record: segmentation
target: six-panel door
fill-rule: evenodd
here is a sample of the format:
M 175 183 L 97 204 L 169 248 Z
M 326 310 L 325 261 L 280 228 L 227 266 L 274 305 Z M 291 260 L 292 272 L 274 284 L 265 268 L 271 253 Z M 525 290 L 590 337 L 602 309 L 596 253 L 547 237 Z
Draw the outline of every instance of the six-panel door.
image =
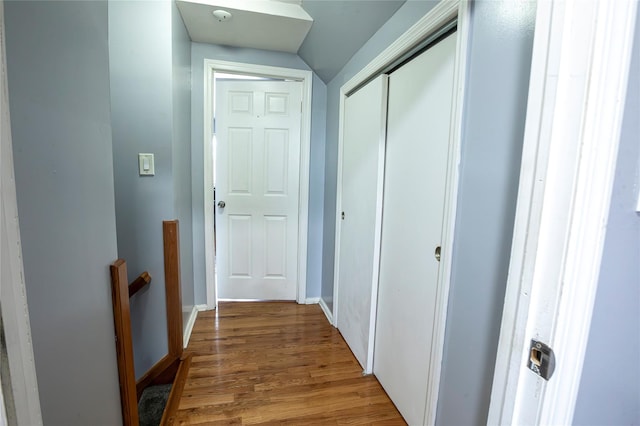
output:
M 216 257 L 218 298 L 224 299 L 296 300 L 297 285 L 298 217 L 300 146 L 301 90 L 300 82 L 216 80 L 216 156 L 215 163 L 216 207 Z

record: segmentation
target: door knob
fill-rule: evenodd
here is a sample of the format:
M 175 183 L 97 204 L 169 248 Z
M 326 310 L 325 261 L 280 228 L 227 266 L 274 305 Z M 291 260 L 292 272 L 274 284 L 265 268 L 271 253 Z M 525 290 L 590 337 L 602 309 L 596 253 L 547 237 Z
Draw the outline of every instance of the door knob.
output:
M 441 258 L 441 246 L 437 246 L 434 254 L 437 261 L 440 262 Z
M 225 201 L 219 201 L 217 204 L 218 207 L 220 208 L 224 208 L 226 205 Z

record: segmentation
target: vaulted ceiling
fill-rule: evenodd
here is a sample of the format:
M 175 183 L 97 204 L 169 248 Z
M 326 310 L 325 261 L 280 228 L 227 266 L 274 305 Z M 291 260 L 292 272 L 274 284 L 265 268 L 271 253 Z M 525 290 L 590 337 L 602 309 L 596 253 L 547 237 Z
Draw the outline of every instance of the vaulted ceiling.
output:
M 324 82 L 329 82 L 370 37 L 399 9 L 406 0 L 177 0 L 177 4 L 190 36 L 193 41 L 296 53 L 309 65 Z M 217 18 L 212 14 L 216 10 L 224 10 L 231 14 L 230 18 Z

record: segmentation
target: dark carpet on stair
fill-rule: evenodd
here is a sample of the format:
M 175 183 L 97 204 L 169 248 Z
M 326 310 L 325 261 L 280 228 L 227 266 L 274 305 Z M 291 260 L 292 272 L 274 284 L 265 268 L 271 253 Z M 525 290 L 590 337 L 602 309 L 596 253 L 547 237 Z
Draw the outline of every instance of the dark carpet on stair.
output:
M 139 419 L 139 426 L 159 426 L 168 398 L 172 384 L 163 385 L 151 386 L 144 390 L 138 403 Z

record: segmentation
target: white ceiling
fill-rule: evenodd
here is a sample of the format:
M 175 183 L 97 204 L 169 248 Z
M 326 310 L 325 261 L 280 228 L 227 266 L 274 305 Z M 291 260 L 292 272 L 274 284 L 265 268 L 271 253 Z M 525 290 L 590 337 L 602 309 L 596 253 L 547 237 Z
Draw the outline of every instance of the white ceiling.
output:
M 192 40 L 198 42 L 297 53 L 316 73 L 324 82 L 329 82 L 354 54 L 402 5 L 407 0 L 176 0 L 177 5 Z M 218 8 L 232 12 L 232 19 L 225 22 L 218 22 L 211 13 Z
M 198 42 L 296 53 L 311 27 L 313 20 L 300 5 L 290 2 L 255 0 L 177 0 L 177 5 L 192 40 Z M 213 16 L 213 12 L 219 9 L 225 10 L 233 15 L 229 21 L 220 22 Z

